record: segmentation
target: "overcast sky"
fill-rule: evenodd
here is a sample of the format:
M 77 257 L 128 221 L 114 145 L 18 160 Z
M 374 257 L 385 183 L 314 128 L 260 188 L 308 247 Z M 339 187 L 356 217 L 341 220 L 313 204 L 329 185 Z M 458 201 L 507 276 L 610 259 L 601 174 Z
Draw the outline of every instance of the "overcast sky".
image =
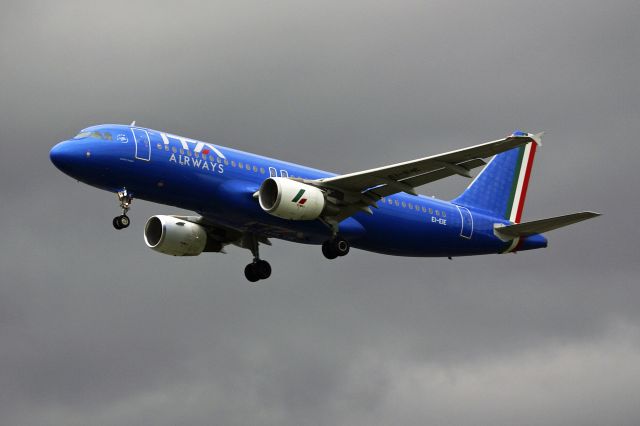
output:
M 640 425 L 640 247 L 640 177 L 640 3 L 636 1 L 293 1 L 131 2 L 1 2 L 0 23 L 0 425 L 281 425 Z M 186 259 L 168 257 L 145 248 L 142 229 L 149 215 L 175 213 L 175 208 L 134 201 L 131 228 L 115 232 L 110 221 L 119 211 L 115 196 L 73 181 L 54 168 L 47 157 L 50 147 L 92 124 L 132 122 L 145 126 L 337 172 L 347 172 L 438 153 L 502 137 L 517 129 L 547 132 L 532 177 L 524 218 L 533 219 L 581 210 L 602 211 L 603 217 L 551 233 L 547 250 L 461 259 L 405 259 L 353 250 L 346 258 L 327 262 L 319 248 L 277 241 L 261 253 L 275 268 L 271 279 L 252 285 L 242 275 L 250 253 L 240 249 Z M 423 193 L 452 199 L 469 182 L 456 177 L 421 189 Z

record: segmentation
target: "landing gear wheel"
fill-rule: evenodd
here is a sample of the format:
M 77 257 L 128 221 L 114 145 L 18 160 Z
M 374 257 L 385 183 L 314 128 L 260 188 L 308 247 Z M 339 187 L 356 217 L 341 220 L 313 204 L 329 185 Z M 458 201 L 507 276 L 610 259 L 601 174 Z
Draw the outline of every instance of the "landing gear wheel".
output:
M 130 220 L 127 215 L 122 215 L 114 218 L 112 223 L 115 229 L 122 229 L 127 228 L 130 224 Z
M 267 261 L 263 260 L 257 260 L 250 264 L 245 267 L 245 276 L 249 282 L 255 282 L 269 278 L 271 275 L 272 270 L 270 265 Z
M 329 241 L 325 241 L 322 245 L 322 252 L 324 256 L 328 259 L 332 260 L 338 257 L 338 255 L 333 246 L 332 241 L 328 240 Z
M 255 263 L 247 264 L 244 271 L 246 279 L 251 282 L 257 282 L 260 278 L 258 275 L 255 265 Z
M 344 256 L 349 253 L 350 247 L 348 241 L 340 237 L 331 240 L 325 241 L 322 245 L 322 251 L 324 256 L 328 259 L 334 259 L 340 256 Z
M 130 220 L 127 215 L 122 215 L 120 216 L 119 217 L 119 221 L 120 225 L 123 229 L 128 227 L 130 224 Z
M 349 245 L 348 241 L 342 238 L 338 237 L 333 242 L 334 249 L 338 256 L 344 256 L 348 254 L 350 249 L 350 245 Z
M 271 275 L 272 269 L 270 265 L 267 261 L 263 260 L 258 260 L 257 262 L 253 264 L 255 272 L 256 272 L 259 279 L 266 279 L 270 277 Z

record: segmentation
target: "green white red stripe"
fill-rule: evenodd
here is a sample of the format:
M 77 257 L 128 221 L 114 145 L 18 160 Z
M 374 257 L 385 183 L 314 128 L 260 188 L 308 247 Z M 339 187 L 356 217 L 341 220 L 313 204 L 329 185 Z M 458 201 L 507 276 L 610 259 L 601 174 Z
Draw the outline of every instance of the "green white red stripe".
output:
M 518 162 L 516 169 L 517 174 L 514 178 L 514 183 L 512 188 L 511 195 L 506 214 L 506 219 L 514 223 L 520 223 L 522 216 L 524 206 L 537 146 L 537 143 L 530 143 L 520 148 L 520 152 Z M 519 237 L 511 240 L 509 245 L 502 253 L 516 252 L 521 240 Z
M 525 200 L 536 150 L 537 143 L 530 143 L 520 148 L 519 163 L 515 170 L 517 174 L 514 178 L 514 182 L 509 203 L 507 210 L 507 219 L 514 223 L 519 223 L 521 220 Z

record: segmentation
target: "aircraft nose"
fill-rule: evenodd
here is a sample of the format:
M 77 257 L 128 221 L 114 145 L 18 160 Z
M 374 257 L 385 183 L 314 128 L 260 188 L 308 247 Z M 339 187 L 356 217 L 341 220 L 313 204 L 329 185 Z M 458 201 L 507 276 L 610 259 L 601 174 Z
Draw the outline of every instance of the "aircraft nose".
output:
M 50 160 L 58 169 L 67 174 L 69 174 L 70 171 L 75 158 L 77 156 L 74 152 L 73 147 L 71 142 L 67 141 L 63 141 L 55 145 L 50 151 Z

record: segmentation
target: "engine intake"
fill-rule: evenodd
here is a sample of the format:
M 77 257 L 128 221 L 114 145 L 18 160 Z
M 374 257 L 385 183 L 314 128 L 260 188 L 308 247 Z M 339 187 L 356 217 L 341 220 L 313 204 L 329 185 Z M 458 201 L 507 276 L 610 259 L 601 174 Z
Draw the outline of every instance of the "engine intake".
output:
M 144 236 L 145 242 L 149 248 L 162 253 L 175 256 L 196 256 L 202 253 L 207 247 L 207 233 L 204 227 L 197 224 L 179 219 L 172 216 L 160 215 L 150 217 L 145 226 Z
M 259 202 L 262 209 L 266 212 L 278 217 L 291 220 L 314 220 L 320 217 L 321 215 L 329 206 L 325 198 L 323 191 L 313 186 L 282 177 L 270 177 L 263 182 L 259 190 Z

